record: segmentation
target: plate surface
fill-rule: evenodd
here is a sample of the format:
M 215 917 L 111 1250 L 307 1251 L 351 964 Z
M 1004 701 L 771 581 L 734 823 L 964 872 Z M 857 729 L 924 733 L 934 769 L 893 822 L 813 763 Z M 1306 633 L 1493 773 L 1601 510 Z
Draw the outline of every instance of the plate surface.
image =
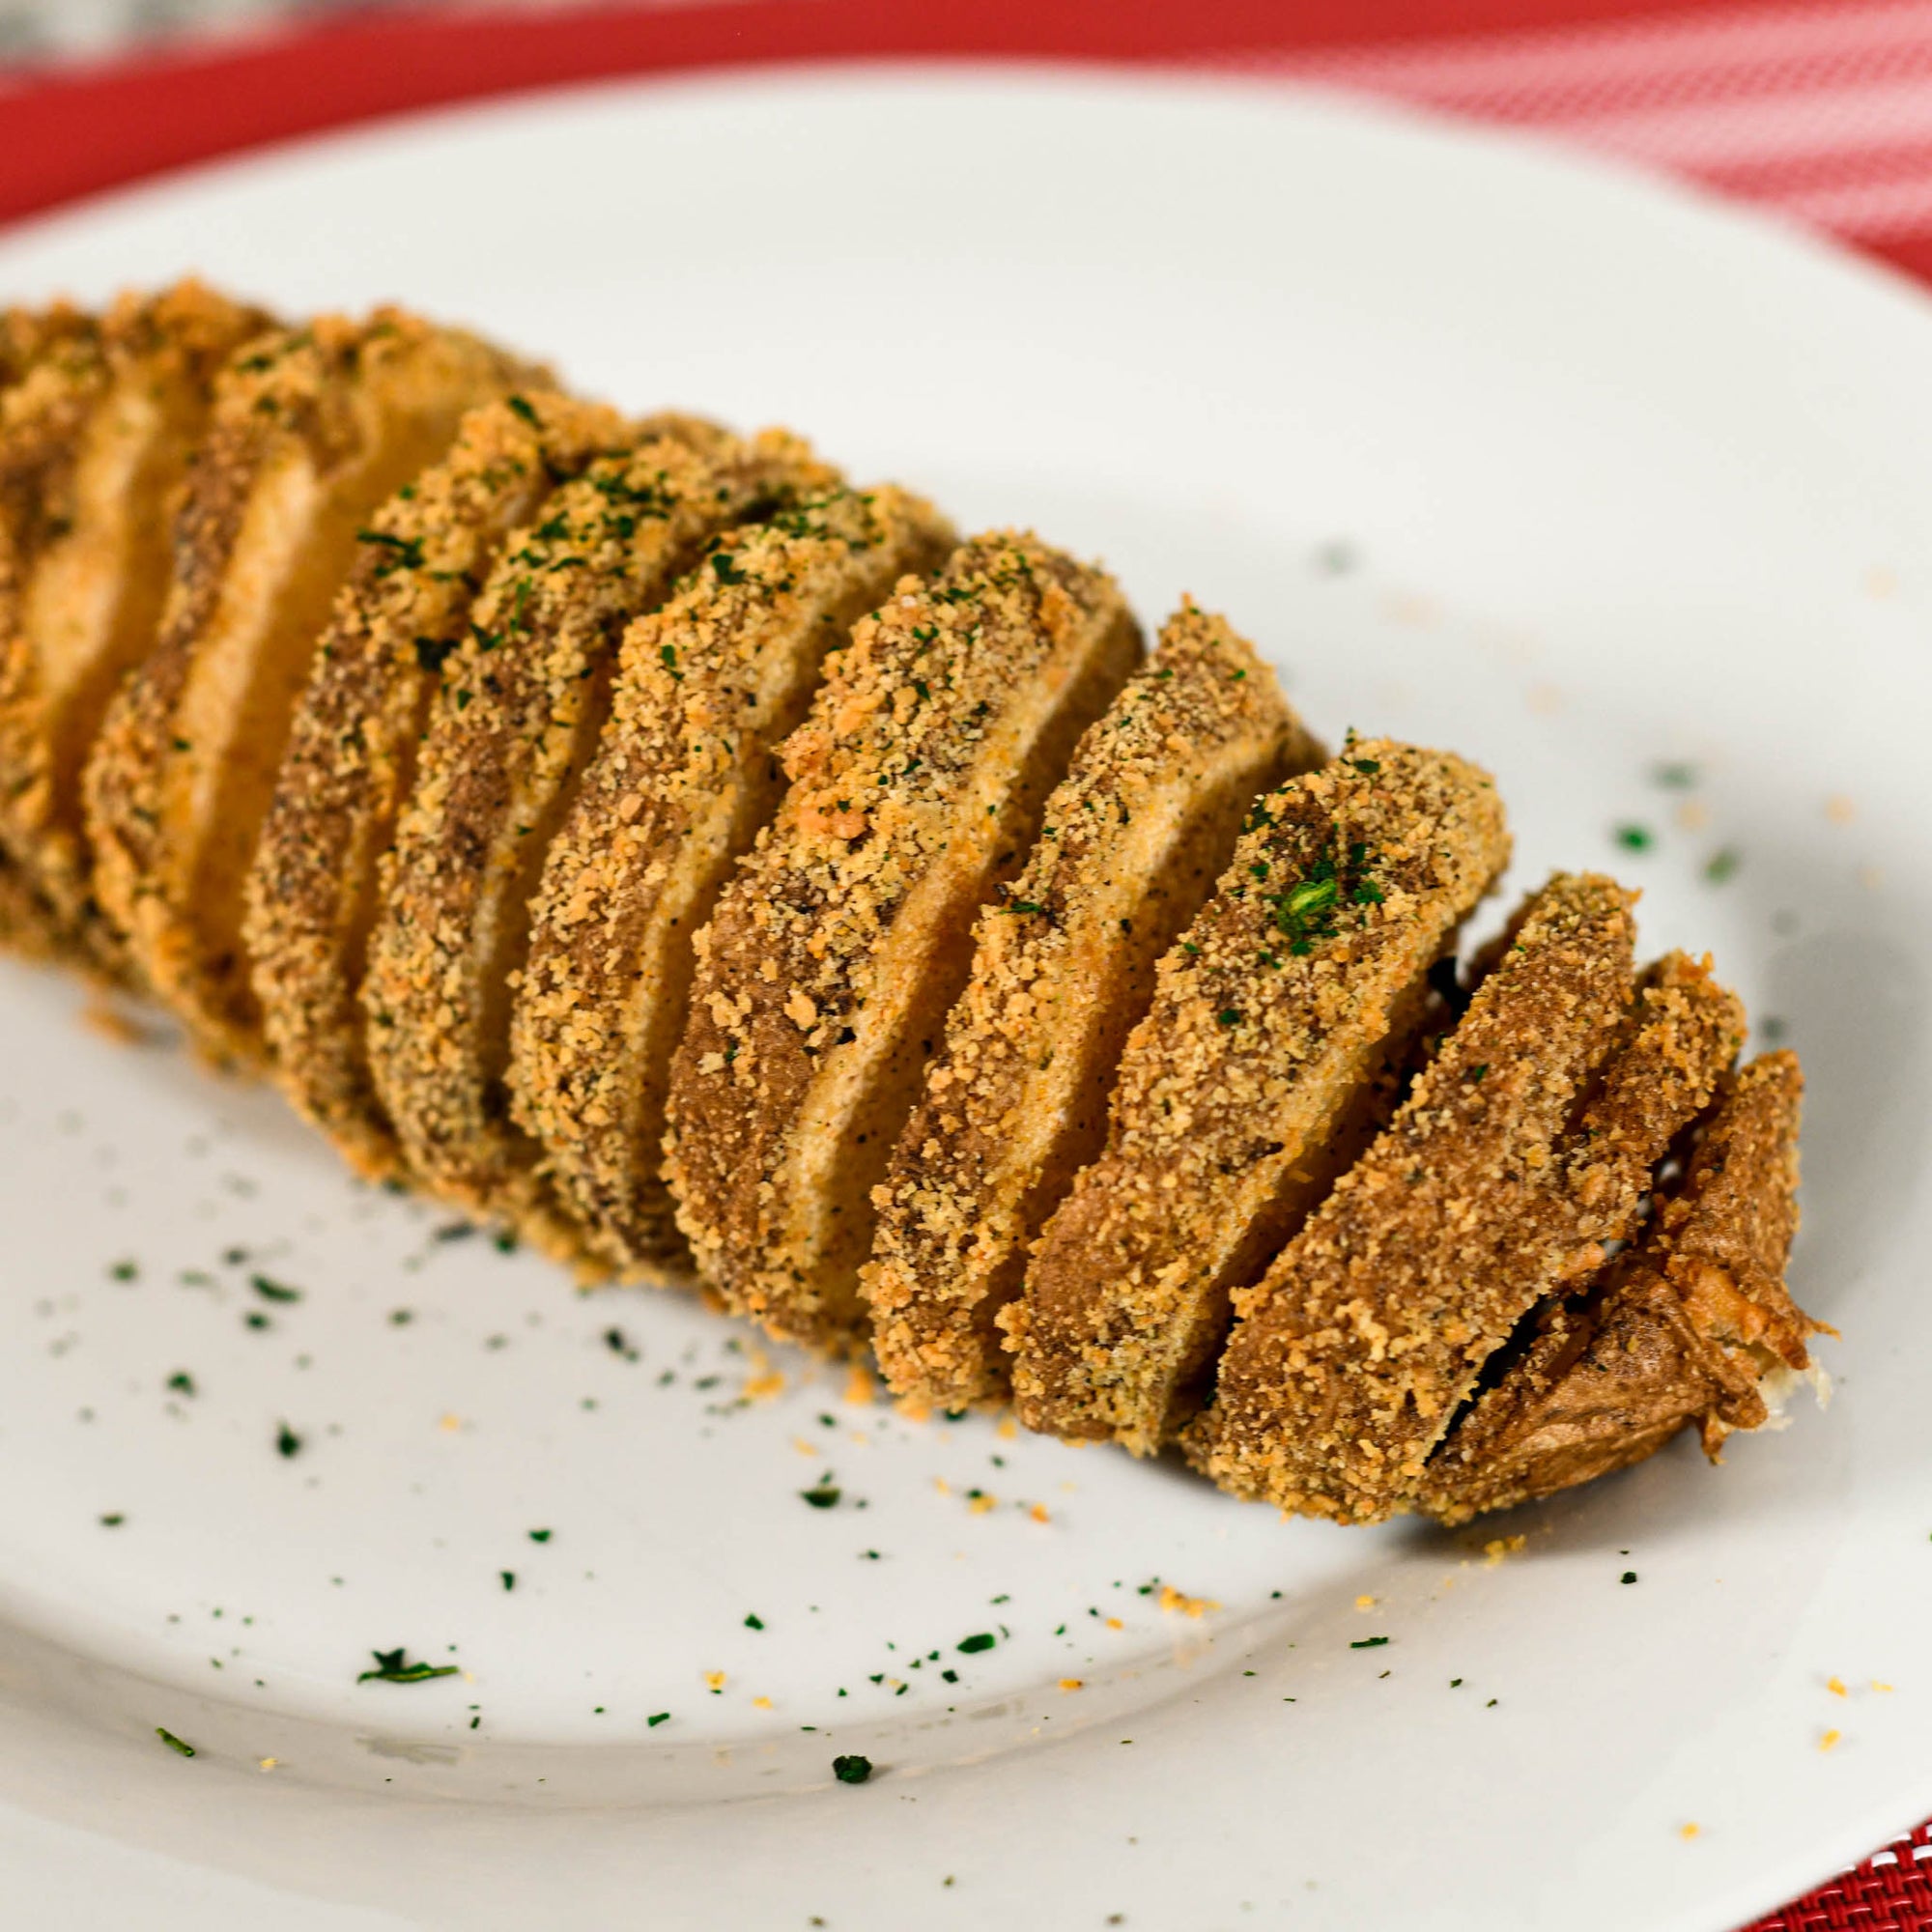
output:
M 1517 145 L 1270 89 L 952 68 L 617 86 L 387 126 L 128 192 L 0 242 L 0 298 L 164 280 L 187 266 L 292 309 L 398 298 L 541 349 L 588 390 L 804 428 L 858 477 L 903 476 L 973 525 L 1019 521 L 1113 562 L 1151 623 L 1190 589 L 1264 644 L 1311 721 L 1454 745 L 1492 765 L 1515 812 L 1519 887 L 1557 865 L 1611 865 L 1642 887 L 1645 946 L 1711 947 L 1763 1025 L 1801 1048 L 1811 1079 L 1799 1297 L 1846 1335 L 1823 1350 L 1838 1397 L 1708 1468 L 1687 1443 L 1631 1474 L 1463 1534 L 1279 1522 L 1172 1469 L 1015 1437 L 989 1419 L 913 1422 L 674 1296 L 574 1293 L 554 1272 L 412 1204 L 358 1189 L 266 1094 L 212 1082 L 167 1045 L 106 1038 L 62 980 L 0 971 L 0 1861 L 19 1924 L 613 1926 L 1509 1927 L 1722 1932 L 1931 1812 L 1932 1593 L 1925 1150 L 1932 801 L 1932 315 L 1902 287 L 1804 242 L 1652 185 Z M 355 1681 L 396 1645 L 461 1674 L 410 1685 Z M 840 1751 L 881 1768 L 863 1788 L 833 1778 Z

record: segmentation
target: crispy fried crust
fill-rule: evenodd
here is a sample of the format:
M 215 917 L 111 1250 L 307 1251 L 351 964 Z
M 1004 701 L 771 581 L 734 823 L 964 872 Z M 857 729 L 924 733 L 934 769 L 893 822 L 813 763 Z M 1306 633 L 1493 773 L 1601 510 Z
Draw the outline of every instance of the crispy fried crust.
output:
M 43 309 L 0 308 L 0 668 L 11 657 L 4 640 L 17 632 L 22 589 L 46 532 L 40 493 L 50 458 L 70 454 L 81 415 L 73 404 L 77 376 L 84 384 L 100 366 L 98 319 L 71 304 L 62 301 Z M 70 955 L 51 908 L 42 899 L 0 838 L 0 948 L 36 958 Z M 30 787 L 33 779 L 0 759 L 0 826 L 4 826 L 6 799 Z M 44 371 L 29 388 L 26 379 L 44 364 Z
M 695 1256 L 732 1302 L 780 1335 L 849 1347 L 864 1322 L 857 1274 L 872 1239 L 871 1194 L 913 1104 L 923 1065 L 969 970 L 974 914 L 1017 864 L 1081 732 L 1104 708 L 1140 658 L 1139 636 L 1113 581 L 1023 534 L 1001 532 L 970 540 L 929 584 L 908 579 L 834 659 L 809 720 L 784 747 L 791 784 L 777 820 L 744 860 L 700 938 L 689 1023 L 672 1067 L 667 1170 Z
M 1782 1380 L 1811 1369 L 1804 1338 L 1826 1330 L 1791 1303 L 1782 1276 L 1796 1222 L 1797 1137 L 1802 1080 L 1795 1057 L 1780 1052 L 1760 1059 L 1724 1082 L 1677 1191 L 1661 1203 L 1646 1239 L 1609 1264 L 1584 1300 L 1548 1303 L 1520 1358 L 1464 1414 L 1431 1463 L 1418 1506 L 1448 1523 L 1556 1492 L 1640 1461 L 1694 1421 L 1712 1457 L 1729 1430 L 1762 1427 Z
M 1190 1436 L 1190 1455 L 1223 1487 L 1308 1514 L 1372 1521 L 1401 1507 L 1487 1360 L 1533 1307 L 1579 1264 L 1574 1219 L 1560 1185 L 1568 1135 L 1593 1094 L 1594 1077 L 1623 1035 L 1633 995 L 1631 894 L 1600 875 L 1557 875 L 1541 891 L 1387 1132 L 1356 1162 L 1252 1292 L 1237 1298 L 1239 1321 L 1220 1364 L 1214 1406 Z M 1629 1105 L 1605 1094 L 1620 1145 L 1601 1160 L 1606 1184 L 1584 1183 L 1605 1209 L 1631 1169 L 1620 1153 Z
M 535 378 L 536 373 L 469 336 L 384 309 L 364 324 L 329 317 L 254 346 L 226 368 L 175 532 L 175 574 L 155 647 L 113 702 L 86 775 L 100 903 L 128 935 L 137 964 L 210 1054 L 250 1064 L 263 1046 L 241 931 L 244 882 L 280 763 L 290 717 L 333 597 L 356 557 L 358 530 L 377 507 L 445 448 L 463 412 L 480 401 Z
M 693 965 L 692 937 L 705 923 L 731 865 L 776 810 L 782 784 L 775 748 L 804 717 L 827 652 L 908 573 L 935 568 L 955 541 L 948 525 L 921 499 L 891 487 L 816 497 L 721 546 L 687 579 L 670 604 L 632 625 L 623 641 L 609 722 L 562 831 L 552 844 L 532 916 L 531 945 L 512 1023 L 512 1090 L 518 1122 L 547 1149 L 547 1171 L 597 1244 L 621 1265 L 689 1265 L 660 1170 L 669 1062 L 684 1024 Z
M 1451 755 L 1375 739 L 1258 801 L 1217 891 L 1159 966 L 1153 1006 L 1125 1046 L 1103 1155 L 1083 1171 L 1036 1244 L 1023 1298 L 1005 1310 L 1018 1412 L 1028 1427 L 1075 1438 L 1115 1437 L 1139 1454 L 1152 1454 L 1193 1411 L 1200 1379 L 1225 1334 L 1232 1293 L 1255 1280 L 1373 1123 L 1364 1107 L 1383 1067 L 1402 1056 L 1422 1010 L 1427 973 L 1507 860 L 1504 815 L 1488 775 Z
M 41 900 L 9 855 L 0 850 L 0 950 L 30 959 L 74 963 L 71 952 L 49 907 Z
M 776 432 L 705 451 L 661 437 L 595 464 L 548 501 L 541 520 L 513 538 L 479 599 L 469 634 L 443 666 L 412 792 L 384 873 L 364 988 L 372 1074 L 413 1174 L 469 1210 L 520 1225 L 548 1245 L 568 1252 L 575 1237 L 552 1210 L 536 1170 L 541 1149 L 511 1121 L 507 1105 L 510 1003 L 527 948 L 529 905 L 549 844 L 563 821 L 607 715 L 611 672 L 624 627 L 658 605 L 720 532 L 838 479 L 797 440 Z
M 84 761 L 117 683 L 152 645 L 170 579 L 169 519 L 189 460 L 206 425 L 214 375 L 239 347 L 269 327 L 269 318 L 188 280 L 154 298 L 124 297 L 96 330 L 60 334 L 61 352 L 43 358 L 31 412 L 8 412 L 0 441 L 0 835 L 63 936 L 110 969 L 122 964 L 122 948 L 94 906 L 80 794 Z
M 879 1217 L 872 1257 L 862 1273 L 879 1362 L 895 1394 L 948 1409 L 1004 1397 L 1011 1378 L 996 1317 L 1017 1292 L 1032 1239 L 1105 1140 L 1108 1096 L 1127 1034 L 1151 1003 L 1156 963 L 1212 890 L 1254 796 L 1321 762 L 1324 755 L 1282 698 L 1273 672 L 1225 622 L 1187 604 L 1165 626 L 1155 654 L 1083 738 L 1070 772 L 1046 804 L 1042 835 L 1020 876 L 980 917 L 970 981 L 948 1018 L 946 1040 L 873 1201 Z
M 98 337 L 98 319 L 91 313 L 62 298 L 41 308 L 18 306 L 0 307 L 0 392 L 8 391 L 23 382 L 35 365 L 63 344 L 77 343 L 85 345 Z M 0 393 L 0 415 L 11 407 Z
M 466 633 L 475 597 L 504 544 L 561 482 L 637 439 L 639 430 L 610 409 L 541 390 L 482 405 L 466 416 L 447 454 L 375 514 L 311 665 L 251 871 L 244 936 L 277 1078 L 291 1101 L 366 1176 L 395 1173 L 401 1158 L 369 1079 L 359 991 L 368 938 L 376 914 L 376 872 L 410 787 L 439 668 Z

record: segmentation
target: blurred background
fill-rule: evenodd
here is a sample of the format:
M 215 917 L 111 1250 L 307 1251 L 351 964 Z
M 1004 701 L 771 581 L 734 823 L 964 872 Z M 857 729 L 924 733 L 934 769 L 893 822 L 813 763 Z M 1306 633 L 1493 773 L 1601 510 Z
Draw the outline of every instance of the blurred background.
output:
M 186 161 L 410 107 L 606 74 L 884 54 L 1071 58 L 1215 68 L 1348 88 L 1567 141 L 1692 181 L 1932 279 L 1932 0 L 0 0 L 0 220 Z M 141 83 L 140 69 L 157 64 L 171 75 L 164 88 Z
M 100 58 L 145 47 L 160 47 L 199 39 L 213 40 L 263 30 L 382 12 L 427 11 L 462 5 L 464 0 L 0 0 L 0 59 L 14 67 Z M 559 5 L 561 0 L 510 0 L 532 11 Z

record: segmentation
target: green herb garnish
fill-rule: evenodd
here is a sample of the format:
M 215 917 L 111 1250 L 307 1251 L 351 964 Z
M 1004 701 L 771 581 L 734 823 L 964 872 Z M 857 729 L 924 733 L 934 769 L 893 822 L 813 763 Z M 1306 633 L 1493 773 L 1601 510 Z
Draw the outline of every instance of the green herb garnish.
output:
M 407 1661 L 405 1646 L 391 1651 L 372 1650 L 378 1667 L 358 1673 L 356 1682 L 378 1681 L 400 1683 L 413 1683 L 459 1674 L 458 1665 L 434 1665 L 424 1662 L 411 1662 Z
M 987 1633 L 980 1633 L 970 1635 L 959 1641 L 956 1647 L 961 1653 L 974 1654 L 989 1650 L 995 1646 L 997 1640 L 994 1634 Z
M 164 1727 L 156 1725 L 154 1732 L 158 1739 L 179 1755 L 191 1759 L 197 1755 L 196 1748 Z
M 833 1771 L 838 1781 L 849 1784 L 863 1784 L 872 1776 L 873 1767 L 869 1759 L 862 1754 L 840 1754 L 833 1759 Z
M 264 1275 L 256 1274 L 251 1277 L 251 1287 L 263 1299 L 272 1302 L 286 1304 L 299 1302 L 303 1297 L 303 1291 L 275 1281 Z

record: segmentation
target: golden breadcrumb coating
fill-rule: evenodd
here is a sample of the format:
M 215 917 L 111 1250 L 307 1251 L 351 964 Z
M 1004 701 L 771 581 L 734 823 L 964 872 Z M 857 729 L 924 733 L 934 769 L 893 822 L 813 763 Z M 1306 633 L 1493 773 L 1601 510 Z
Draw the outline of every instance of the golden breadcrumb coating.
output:
M 224 369 L 175 531 L 175 572 L 155 646 L 112 702 L 86 776 L 99 902 L 127 933 L 139 969 L 212 1056 L 253 1064 L 264 1052 L 242 933 L 244 884 L 279 768 L 289 722 L 335 593 L 352 569 L 370 514 L 446 447 L 465 411 L 540 375 L 473 337 L 384 308 L 364 323 L 332 316 L 257 343 Z
M 443 665 L 412 786 L 384 875 L 363 990 L 372 1075 L 412 1174 L 469 1210 L 521 1226 L 543 1244 L 568 1253 L 576 1238 L 553 1211 L 535 1168 L 542 1150 L 509 1117 L 506 1088 L 511 1003 L 528 944 L 529 905 L 550 842 L 564 820 L 608 712 L 611 671 L 625 626 L 656 606 L 720 533 L 838 479 L 798 440 L 771 431 L 747 443 L 726 439 L 708 451 L 664 437 L 597 462 L 554 494 L 536 522 L 512 538 L 478 600 L 469 634 Z
M 69 459 L 100 361 L 97 318 L 62 300 L 44 308 L 0 308 L 0 639 L 16 632 L 22 591 L 35 555 L 46 540 L 49 521 L 42 505 L 49 470 L 57 474 Z M 32 786 L 30 774 L 16 774 L 0 759 L 0 948 L 34 958 L 71 958 L 72 949 L 53 911 L 9 853 L 4 840 L 5 800 Z
M 1140 638 L 1113 581 L 1022 533 L 999 532 L 968 541 L 929 583 L 907 578 L 832 660 L 810 715 L 783 751 L 791 785 L 776 820 L 739 866 L 698 945 L 689 1021 L 672 1068 L 667 1171 L 694 1254 L 730 1300 L 776 1334 L 848 1348 L 861 1338 L 865 1313 L 857 1276 L 872 1241 L 871 1192 L 912 1108 L 923 1067 L 969 970 L 974 915 L 1021 859 L 1078 738 L 1137 665 Z
M 1158 968 L 1155 1000 L 1123 1052 L 1104 1153 L 1084 1171 L 1036 1244 L 1023 1297 L 1005 1310 L 1018 1413 L 1028 1427 L 1078 1439 L 1111 1436 L 1141 1455 L 1154 1453 L 1189 1416 L 1228 1323 L 1231 1293 L 1254 1282 L 1375 1122 L 1372 1102 L 1385 1070 L 1404 1057 L 1425 1009 L 1426 976 L 1504 865 L 1509 847 L 1502 810 L 1489 776 L 1456 756 L 1378 739 L 1353 742 L 1341 758 L 1257 801 L 1218 889 Z
M 40 899 L 8 854 L 0 850 L 0 950 L 31 959 L 57 959 L 66 964 L 77 963 L 49 907 Z
M 980 914 L 970 982 L 948 1017 L 946 1040 L 873 1201 L 879 1214 L 872 1257 L 862 1273 L 879 1363 L 895 1394 L 949 1410 L 1006 1396 L 1011 1376 L 996 1317 L 1017 1292 L 1034 1236 L 1105 1140 L 1108 1098 L 1125 1037 L 1151 1003 L 1156 963 L 1213 889 L 1253 798 L 1324 758 L 1282 697 L 1273 672 L 1225 621 L 1187 604 L 1165 625 L 1155 653 L 1081 740 L 1071 770 L 1047 802 L 1041 836 L 1019 877 Z
M 64 336 L 64 352 L 43 359 L 32 409 L 0 412 L 0 837 L 65 935 L 108 968 L 122 965 L 122 948 L 94 906 L 80 788 L 85 760 L 118 681 L 152 646 L 171 574 L 170 522 L 190 456 L 206 428 L 214 376 L 238 348 L 269 327 L 269 318 L 187 280 L 155 298 L 123 297 L 95 329 Z
M 23 382 L 33 367 L 63 344 L 79 344 L 83 355 L 90 353 L 88 346 L 98 335 L 98 319 L 91 313 L 65 299 L 57 299 L 44 307 L 8 306 L 0 309 L 0 412 L 8 407 L 3 393 Z
M 1236 1297 L 1239 1320 L 1220 1364 L 1214 1406 L 1191 1437 L 1192 1454 L 1223 1487 L 1305 1513 L 1370 1521 L 1400 1508 L 1489 1357 L 1542 1297 L 1595 1259 L 1596 1246 L 1579 1242 L 1561 1184 L 1567 1135 L 1593 1092 L 1593 1079 L 1624 1034 L 1633 992 L 1631 894 L 1602 875 L 1557 875 L 1536 896 L 1391 1125 L 1349 1171 L 1251 1293 Z M 1628 1107 L 1609 1094 L 1616 1128 L 1603 1163 L 1609 1184 L 1577 1183 L 1607 1206 L 1625 1170 L 1618 1144 Z
M 359 993 L 368 936 L 376 917 L 376 873 L 408 793 L 440 667 L 466 635 L 475 598 L 506 541 L 566 479 L 637 440 L 640 430 L 606 407 L 538 389 L 483 405 L 466 415 L 447 453 L 379 510 L 362 535 L 360 554 L 313 658 L 251 870 L 244 936 L 277 1079 L 291 1101 L 366 1176 L 395 1173 L 400 1157 L 369 1079 Z
M 1661 1197 L 1644 1239 L 1610 1263 L 1585 1299 L 1549 1302 L 1521 1352 L 1465 1413 L 1430 1463 L 1418 1506 L 1448 1523 L 1568 1488 L 1640 1461 L 1694 1421 L 1713 1459 L 1728 1431 L 1762 1427 L 1790 1378 L 1812 1372 L 1804 1338 L 1828 1330 L 1794 1306 L 1782 1279 L 1796 1222 L 1797 1137 L 1802 1080 L 1794 1056 L 1776 1052 L 1725 1078 L 1677 1189 Z
M 532 917 L 531 945 L 512 1022 L 512 1089 L 518 1121 L 547 1148 L 547 1170 L 570 1208 L 612 1261 L 633 1266 L 690 1265 L 660 1171 L 670 1059 L 684 1025 L 693 965 L 692 937 L 705 923 L 732 863 L 775 811 L 783 785 L 775 748 L 803 719 L 828 651 L 908 573 L 936 567 L 956 540 L 931 506 L 893 487 L 818 496 L 719 545 L 664 609 L 634 623 L 623 640 L 610 718 L 565 825 L 552 844 Z

